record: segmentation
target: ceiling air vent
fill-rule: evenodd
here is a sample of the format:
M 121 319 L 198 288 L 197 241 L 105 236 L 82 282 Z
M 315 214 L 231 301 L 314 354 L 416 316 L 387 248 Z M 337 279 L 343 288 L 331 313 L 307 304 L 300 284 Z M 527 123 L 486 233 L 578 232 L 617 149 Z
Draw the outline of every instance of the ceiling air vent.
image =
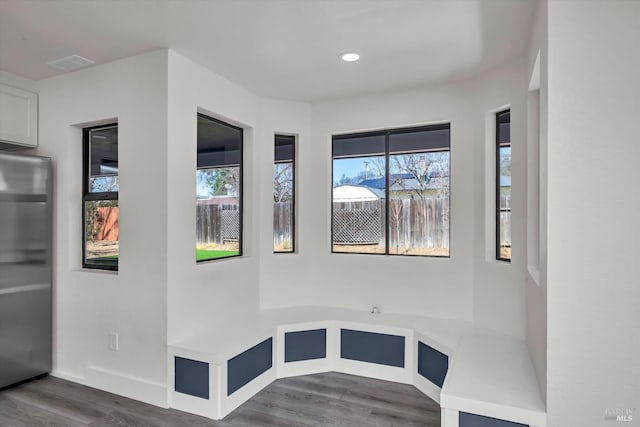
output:
M 57 69 L 68 72 L 94 64 L 95 62 L 91 60 L 85 58 L 75 54 L 70 56 L 58 59 L 47 63 L 50 66 Z

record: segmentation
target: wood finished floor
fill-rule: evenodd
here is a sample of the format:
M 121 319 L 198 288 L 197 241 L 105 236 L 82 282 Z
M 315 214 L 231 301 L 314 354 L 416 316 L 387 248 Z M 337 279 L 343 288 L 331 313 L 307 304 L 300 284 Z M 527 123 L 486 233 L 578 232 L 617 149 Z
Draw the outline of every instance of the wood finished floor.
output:
M 176 427 L 185 426 L 218 427 L 257 426 L 263 427 L 346 426 L 407 426 L 440 427 L 440 407 L 412 386 L 331 372 L 276 380 L 220 422 L 171 409 L 164 409 L 52 377 L 35 380 L 18 386 L 0 391 L 0 427 L 72 427 L 81 426 L 104 427 L 124 426 L 139 427 Z

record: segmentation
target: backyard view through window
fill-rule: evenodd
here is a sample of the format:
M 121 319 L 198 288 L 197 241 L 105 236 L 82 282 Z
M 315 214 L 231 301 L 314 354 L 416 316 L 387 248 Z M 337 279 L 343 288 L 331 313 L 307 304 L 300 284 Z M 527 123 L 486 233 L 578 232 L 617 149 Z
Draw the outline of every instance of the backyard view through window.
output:
M 83 267 L 117 270 L 119 253 L 119 221 L 118 194 L 119 188 L 118 165 L 118 128 L 116 124 L 96 127 L 84 129 L 83 160 L 83 240 Z
M 332 251 L 339 253 L 364 253 L 398 255 L 449 256 L 449 171 L 450 159 L 449 124 L 334 136 L 332 145 L 333 157 L 332 224 Z
M 274 216 L 273 222 L 274 252 L 281 253 L 294 252 L 295 184 L 295 136 L 275 135 L 275 142 L 274 171 Z
M 196 262 L 204 261 L 241 255 L 242 245 L 242 147 L 243 133 L 242 129 L 198 113 L 197 122 L 196 216 Z
M 498 260 L 511 261 L 511 155 L 510 132 L 510 109 L 496 114 L 496 145 L 497 149 L 496 174 L 496 256 Z

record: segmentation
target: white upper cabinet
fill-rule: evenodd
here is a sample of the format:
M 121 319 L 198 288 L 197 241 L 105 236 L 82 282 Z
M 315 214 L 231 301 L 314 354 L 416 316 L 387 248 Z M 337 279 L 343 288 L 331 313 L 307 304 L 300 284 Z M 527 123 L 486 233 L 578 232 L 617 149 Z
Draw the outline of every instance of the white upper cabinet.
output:
M 16 149 L 21 146 L 25 148 L 36 147 L 38 143 L 38 101 L 37 94 L 32 92 L 20 89 L 0 83 L 0 149 L 11 149 L 6 144 L 16 144 Z

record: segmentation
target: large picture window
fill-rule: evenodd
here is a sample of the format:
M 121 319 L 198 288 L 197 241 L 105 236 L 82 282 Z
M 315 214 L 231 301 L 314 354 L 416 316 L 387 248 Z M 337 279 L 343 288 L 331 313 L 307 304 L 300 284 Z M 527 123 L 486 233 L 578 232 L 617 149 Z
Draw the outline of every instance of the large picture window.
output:
M 295 136 L 283 135 L 275 135 L 274 172 L 274 216 L 273 222 L 274 252 L 279 253 L 287 253 L 294 252 L 295 244 Z
M 510 129 L 510 109 L 496 114 L 496 258 L 499 260 L 510 262 L 511 258 L 511 156 Z
M 449 256 L 449 224 L 450 128 L 449 124 L 334 136 L 332 143 L 333 173 L 332 208 L 332 253 L 363 253 L 397 255 Z
M 196 262 L 205 261 L 242 255 L 242 154 L 243 129 L 198 113 L 197 120 L 196 219 Z
M 118 197 L 119 187 L 118 164 L 118 128 L 116 123 L 110 125 L 87 128 L 83 130 L 83 267 L 112 270 L 118 270 L 119 246 L 119 214 Z

